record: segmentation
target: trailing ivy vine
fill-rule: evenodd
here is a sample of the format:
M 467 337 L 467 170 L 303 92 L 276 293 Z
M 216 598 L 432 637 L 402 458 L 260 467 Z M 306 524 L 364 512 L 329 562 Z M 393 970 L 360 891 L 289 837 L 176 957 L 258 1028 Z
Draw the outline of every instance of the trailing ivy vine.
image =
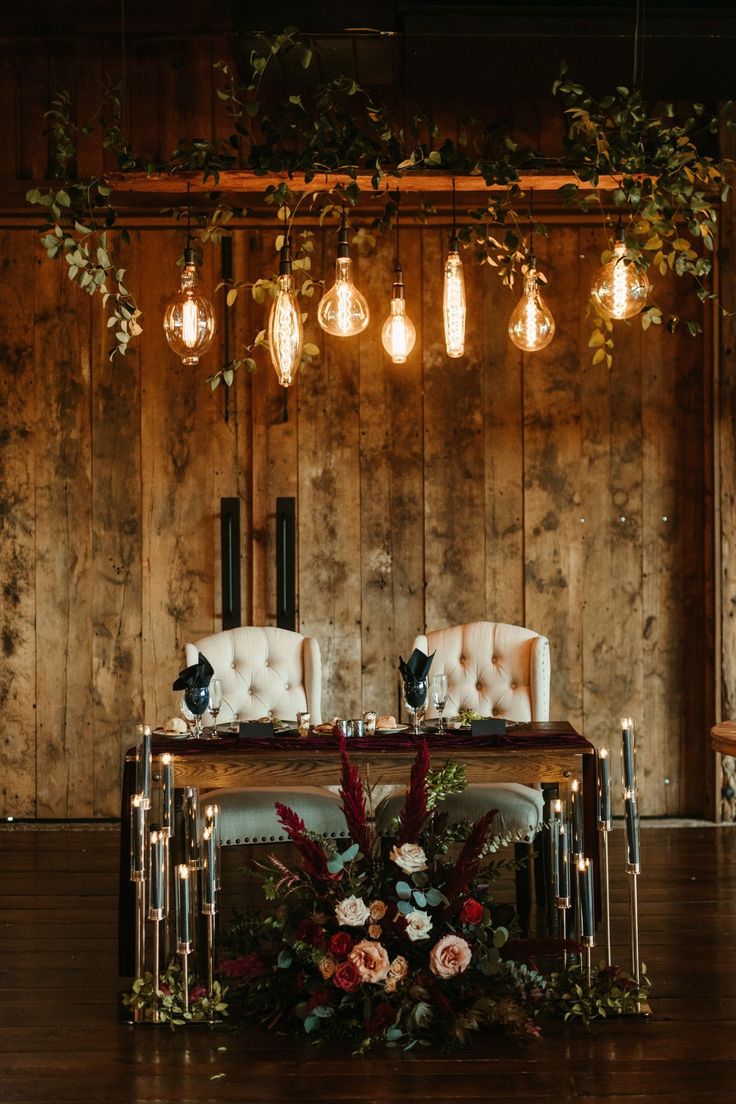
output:
M 284 176 L 281 184 L 264 188 L 265 203 L 273 206 L 280 228 L 274 239 L 274 260 L 286 232 L 291 237 L 297 290 L 306 311 L 321 283 L 312 272 L 313 232 L 294 227 L 301 203 L 321 222 L 366 199 L 357 176 L 370 176 L 368 196 L 380 211 L 353 235 L 358 246 L 370 246 L 393 223 L 397 202 L 386 186 L 417 171 L 478 177 L 479 185 L 500 185 L 482 207 L 468 210 L 459 238 L 471 256 L 494 269 L 510 287 L 527 261 L 529 230 L 546 235 L 546 226 L 529 218 L 520 174 L 557 168 L 579 179 L 559 188 L 560 199 L 585 211 L 595 205 L 613 235 L 618 213 L 626 246 L 625 263 L 662 275 L 690 276 L 700 302 L 715 298 L 710 282 L 719 206 L 728 197 L 733 163 L 717 156 L 715 140 L 722 126 L 731 126 L 731 103 L 715 118 L 699 103 L 684 115 L 668 104 L 660 112 L 650 112 L 639 91 L 622 87 L 598 100 L 570 78 L 564 63 L 552 89 L 561 101 L 567 123 L 564 156 L 552 160 L 518 144 L 477 119 L 465 117 L 457 141 L 442 136 L 426 116 L 417 111 L 407 125 L 400 125 L 369 91 L 346 76 L 315 84 L 309 94 L 291 94 L 282 103 L 263 96 L 263 78 L 280 53 L 294 53 L 308 69 L 315 58 L 312 42 L 291 27 L 278 34 L 257 36 L 245 84 L 226 61 L 214 65 L 223 84 L 216 91 L 232 124 L 232 134 L 223 142 L 200 138 L 182 140 L 167 163 L 133 153 L 121 127 L 121 87 L 106 83 L 97 117 L 79 129 L 68 92 L 57 93 L 46 115 L 55 187 L 29 190 L 26 198 L 44 213 L 42 242 L 50 259 L 65 258 L 70 278 L 91 295 L 100 294 L 107 308 L 116 353 L 124 354 L 131 339 L 141 332 L 140 312 L 126 285 L 125 270 L 114 260 L 108 231 L 118 223 L 110 185 L 103 176 L 79 181 L 74 170 L 78 140 L 95 137 L 114 153 L 120 170 L 170 174 L 197 173 L 212 186 L 206 213 L 196 212 L 200 244 L 219 242 L 248 211 L 218 189 L 221 173 L 234 168 Z M 231 383 L 238 368 L 255 369 L 257 352 L 268 344 L 261 329 L 236 357 L 208 377 L 212 387 Z M 229 308 L 245 293 L 261 304 L 276 293 L 276 278 L 273 272 L 250 281 L 221 284 Z M 592 362 L 612 362 L 613 326 L 590 301 Z M 692 335 L 702 330 L 698 320 L 666 316 L 653 299 L 641 313 L 643 328 L 663 324 L 672 332 L 682 323 Z M 617 182 L 607 209 L 599 189 L 602 176 Z M 337 173 L 348 181 L 324 191 L 317 178 Z M 307 343 L 303 357 L 312 360 L 320 351 Z M 295 174 L 315 190 L 292 187 Z M 432 210 L 421 202 L 418 218 Z M 601 264 L 612 258 L 611 249 L 602 253 Z M 181 207 L 170 212 L 180 219 Z

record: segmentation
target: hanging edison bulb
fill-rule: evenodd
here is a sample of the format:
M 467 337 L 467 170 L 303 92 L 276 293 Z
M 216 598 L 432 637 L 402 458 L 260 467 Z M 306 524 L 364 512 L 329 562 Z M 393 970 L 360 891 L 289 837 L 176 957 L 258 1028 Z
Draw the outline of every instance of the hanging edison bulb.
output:
M 510 317 L 508 328 L 509 337 L 516 346 L 524 351 L 531 352 L 538 351 L 544 348 L 552 341 L 555 331 L 555 322 L 539 291 L 539 276 L 536 269 L 536 260 L 532 251 L 530 252 L 524 277 L 524 287 L 521 299 Z
M 335 269 L 335 284 L 323 295 L 318 307 L 317 317 L 319 324 L 324 331 L 338 337 L 355 336 L 364 330 L 369 323 L 370 313 L 366 299 L 352 282 L 352 261 L 349 254 L 348 233 L 344 211 L 338 234 L 338 242 Z
M 650 284 L 646 274 L 638 269 L 632 261 L 626 262 L 627 248 L 621 232 L 614 247 L 612 259 L 601 267 L 594 281 L 591 291 L 592 297 L 598 308 L 605 317 L 615 320 L 629 319 L 642 311 L 649 294 Z
M 291 385 L 300 362 L 303 342 L 303 325 L 293 286 L 292 267 L 288 237 L 281 250 L 277 285 L 277 293 L 270 312 L 268 324 L 268 339 L 271 359 L 281 385 L 287 387 Z
M 463 267 L 459 254 L 459 241 L 454 233 L 450 240 L 448 253 L 445 263 L 444 278 L 443 308 L 446 351 L 448 356 L 454 358 L 461 357 L 464 353 L 466 306 Z
M 394 279 L 390 313 L 382 326 L 382 341 L 384 348 L 394 363 L 399 364 L 404 363 L 414 347 L 416 339 L 416 331 L 412 322 L 406 313 L 406 307 L 404 292 L 403 274 L 401 268 L 397 267 L 394 273 Z
M 181 276 L 180 287 L 165 309 L 163 324 L 168 343 L 186 366 L 196 364 L 210 346 L 215 332 L 215 314 L 213 305 L 197 288 L 197 279 L 194 249 L 187 245 L 184 256 L 185 263 Z

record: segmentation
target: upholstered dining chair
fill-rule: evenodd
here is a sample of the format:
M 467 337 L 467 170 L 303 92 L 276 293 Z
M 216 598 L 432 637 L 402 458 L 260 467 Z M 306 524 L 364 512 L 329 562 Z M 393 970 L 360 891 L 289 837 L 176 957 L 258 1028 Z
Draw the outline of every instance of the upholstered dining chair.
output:
M 293 720 L 298 712 L 310 712 L 312 724 L 321 722 L 321 656 L 317 640 L 292 631 L 273 627 L 240 627 L 215 633 L 186 645 L 186 664 L 196 663 L 199 651 L 206 656 L 222 684 L 223 702 L 218 721 L 253 720 L 266 716 Z M 274 802 L 280 801 L 291 806 L 314 831 L 335 838 L 346 835 L 345 822 L 337 795 L 319 786 L 274 790 L 221 789 L 210 793 L 220 810 L 221 839 L 224 844 L 266 843 L 286 842 L 287 836 L 276 817 Z M 203 806 L 208 798 L 203 794 Z
M 479 621 L 417 635 L 412 646 L 434 657 L 429 677 L 443 673 L 447 675 L 448 696 L 445 714 L 450 717 L 461 709 L 471 709 L 483 715 L 515 721 L 549 721 L 551 669 L 548 638 L 525 627 L 486 621 Z M 544 797 L 540 789 L 516 783 L 470 784 L 463 793 L 449 798 L 444 806 L 451 823 L 475 820 L 491 808 L 499 810 L 493 828 L 497 843 L 516 841 L 518 858 L 531 858 L 528 846 L 543 825 Z M 529 878 L 526 872 L 517 877 L 517 906 L 522 924 L 527 927 L 530 902 Z M 430 689 L 425 717 L 431 719 L 439 716 L 432 703 Z M 391 799 L 383 815 L 386 820 L 395 813 L 396 799 Z

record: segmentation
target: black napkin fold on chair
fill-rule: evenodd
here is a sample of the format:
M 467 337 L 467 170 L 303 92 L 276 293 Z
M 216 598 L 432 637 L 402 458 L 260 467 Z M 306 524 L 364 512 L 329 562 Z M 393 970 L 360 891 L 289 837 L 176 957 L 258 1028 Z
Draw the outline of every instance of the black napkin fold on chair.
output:
M 213 667 L 204 655 L 200 651 L 197 663 L 182 670 L 173 685 L 172 690 L 183 690 L 191 688 L 199 688 L 208 687 L 214 673 Z
M 426 680 L 435 654 L 428 656 L 419 649 L 414 649 L 409 659 L 405 661 L 400 657 L 399 669 L 404 681 L 422 681 Z

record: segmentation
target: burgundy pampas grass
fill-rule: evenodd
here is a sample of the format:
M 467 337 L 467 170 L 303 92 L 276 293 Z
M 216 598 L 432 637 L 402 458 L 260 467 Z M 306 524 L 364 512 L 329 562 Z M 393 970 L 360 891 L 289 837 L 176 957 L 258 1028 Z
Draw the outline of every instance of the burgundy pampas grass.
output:
M 334 881 L 336 876 L 330 874 L 327 868 L 327 857 L 323 848 L 320 844 L 308 837 L 305 823 L 293 809 L 279 802 L 275 802 L 275 808 L 278 818 L 290 839 L 298 849 L 302 857 L 304 872 L 308 875 L 322 881 Z
M 371 858 L 375 845 L 375 833 L 368 822 L 365 801 L 365 793 L 359 774 L 358 768 L 350 762 L 343 737 L 340 741 L 340 753 L 342 766 L 340 795 L 342 799 L 342 808 L 350 837 L 366 858 Z
M 492 809 L 479 818 L 473 825 L 466 841 L 461 850 L 445 885 L 443 891 L 451 906 L 460 894 L 466 891 L 477 875 L 482 857 L 482 853 L 490 831 L 492 821 L 497 814 L 497 810 Z
M 427 803 L 428 799 L 427 786 L 427 777 L 430 766 L 430 756 L 426 740 L 421 740 L 414 763 L 411 770 L 409 786 L 406 792 L 405 804 L 398 818 L 397 844 L 417 842 L 428 815 Z

